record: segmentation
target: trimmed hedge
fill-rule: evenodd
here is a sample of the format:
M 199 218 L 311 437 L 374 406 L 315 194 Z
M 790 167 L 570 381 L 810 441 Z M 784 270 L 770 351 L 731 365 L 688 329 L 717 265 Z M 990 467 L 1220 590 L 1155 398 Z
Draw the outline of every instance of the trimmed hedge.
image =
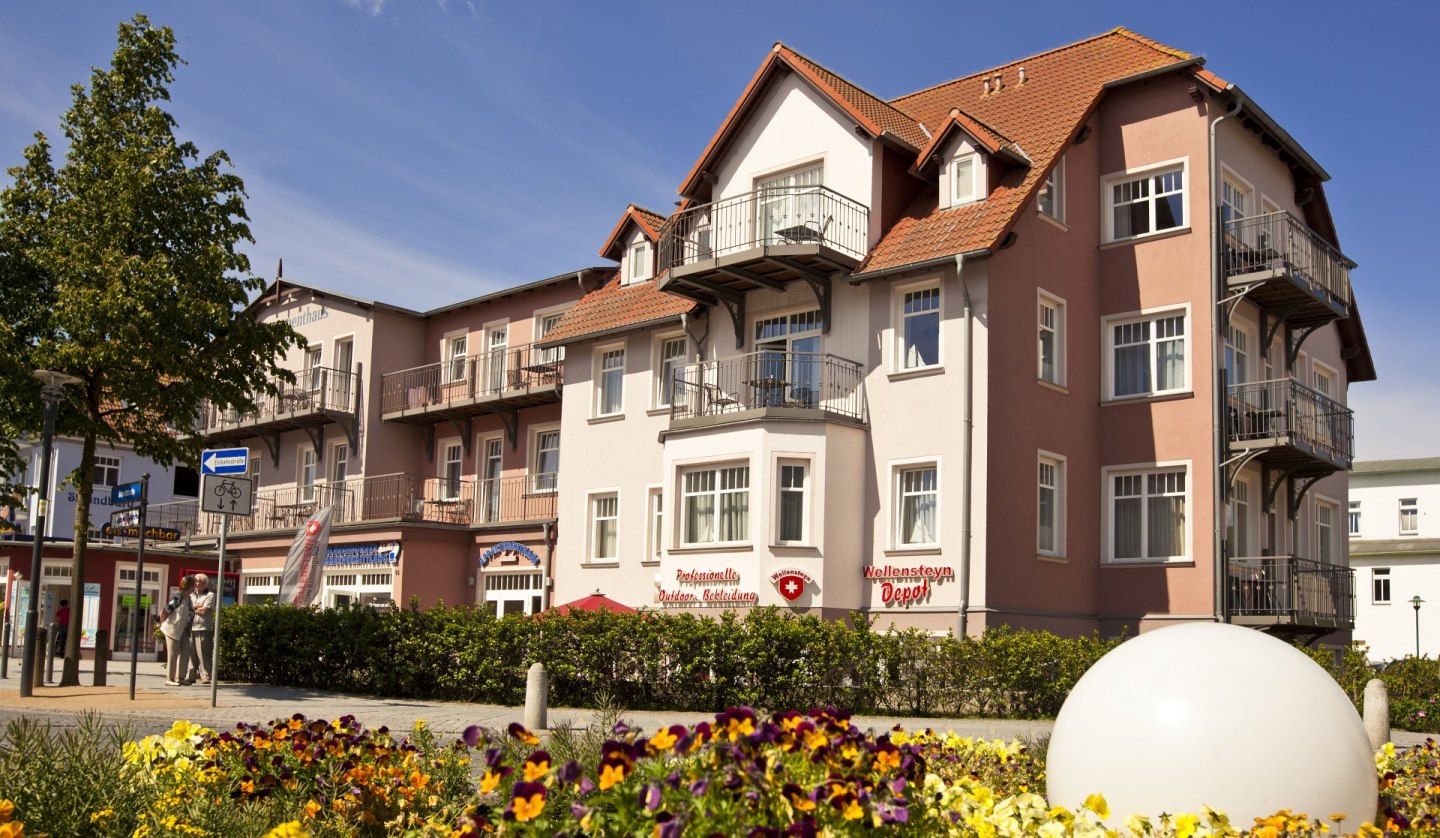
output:
M 714 712 L 741 704 L 766 709 L 837 705 L 857 713 L 1034 718 L 1054 716 L 1078 678 L 1121 639 L 1066 639 L 1044 632 L 993 628 L 980 638 L 933 637 L 917 631 L 876 633 L 862 614 L 841 622 L 761 607 L 741 616 L 729 612 L 717 620 L 684 613 L 576 612 L 566 615 L 496 617 L 468 607 L 308 609 L 263 605 L 226 608 L 220 673 L 226 679 L 355 693 L 514 705 L 523 704 L 527 667 L 539 660 L 549 673 L 552 705 L 588 708 L 612 703 L 626 708 Z
M 1362 714 L 1365 687 L 1370 679 L 1379 678 L 1386 684 L 1390 705 L 1390 720 L 1393 727 L 1414 732 L 1440 733 L 1440 659 L 1409 656 L 1374 665 L 1368 662 L 1365 644 L 1358 642 L 1337 654 L 1325 649 L 1305 650 L 1334 677 Z

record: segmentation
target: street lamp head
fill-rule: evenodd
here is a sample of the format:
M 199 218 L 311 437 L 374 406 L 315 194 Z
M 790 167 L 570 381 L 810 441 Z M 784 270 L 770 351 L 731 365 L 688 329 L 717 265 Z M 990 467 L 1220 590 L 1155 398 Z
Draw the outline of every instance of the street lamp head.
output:
M 1417 612 L 1425 601 L 1418 595 L 1416 595 L 1409 601 Z
M 68 386 L 83 383 L 83 379 L 64 373 L 56 371 L 38 369 L 33 371 L 33 376 L 48 386 Z

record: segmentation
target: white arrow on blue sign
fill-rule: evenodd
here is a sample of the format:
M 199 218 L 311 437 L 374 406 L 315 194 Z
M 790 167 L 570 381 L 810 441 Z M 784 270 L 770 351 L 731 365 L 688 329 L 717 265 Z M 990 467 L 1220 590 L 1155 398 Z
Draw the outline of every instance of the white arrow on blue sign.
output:
M 201 474 L 234 475 L 246 474 L 248 466 L 249 451 L 247 447 L 226 449 L 210 449 L 202 452 L 201 463 Z
M 143 484 L 140 480 L 113 487 L 111 493 L 111 505 L 124 505 L 141 503 Z

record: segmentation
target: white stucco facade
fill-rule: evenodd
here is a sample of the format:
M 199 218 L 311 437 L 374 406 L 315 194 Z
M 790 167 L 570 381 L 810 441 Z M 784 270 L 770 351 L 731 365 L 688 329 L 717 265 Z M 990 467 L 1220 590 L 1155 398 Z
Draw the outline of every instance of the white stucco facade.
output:
M 1366 643 L 1368 657 L 1375 662 L 1417 654 L 1433 657 L 1440 652 L 1440 513 L 1440 458 L 1358 462 L 1351 477 L 1348 512 L 1350 520 L 1349 558 L 1356 571 L 1357 605 L 1355 640 Z M 1412 606 L 1415 596 L 1423 600 L 1418 611 Z

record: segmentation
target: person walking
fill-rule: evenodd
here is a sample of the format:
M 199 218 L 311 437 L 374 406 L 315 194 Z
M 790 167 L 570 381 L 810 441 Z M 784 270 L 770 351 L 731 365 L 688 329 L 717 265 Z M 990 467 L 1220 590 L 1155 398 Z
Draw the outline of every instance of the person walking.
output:
M 161 631 L 166 640 L 167 662 L 167 686 L 177 686 L 186 676 L 190 665 L 191 651 L 191 629 L 193 614 L 191 595 L 194 585 L 193 576 L 182 576 L 180 588 L 168 601 L 162 614 Z
M 189 595 L 194 614 L 191 626 L 191 671 L 184 683 L 195 683 L 208 684 L 211 679 L 210 665 L 212 660 L 213 614 L 215 595 L 209 586 L 209 577 L 203 573 L 195 575 L 195 590 Z
M 59 607 L 54 616 L 57 627 L 55 638 L 55 644 L 56 654 L 64 655 L 71 615 L 71 611 L 67 599 L 61 599 Z

